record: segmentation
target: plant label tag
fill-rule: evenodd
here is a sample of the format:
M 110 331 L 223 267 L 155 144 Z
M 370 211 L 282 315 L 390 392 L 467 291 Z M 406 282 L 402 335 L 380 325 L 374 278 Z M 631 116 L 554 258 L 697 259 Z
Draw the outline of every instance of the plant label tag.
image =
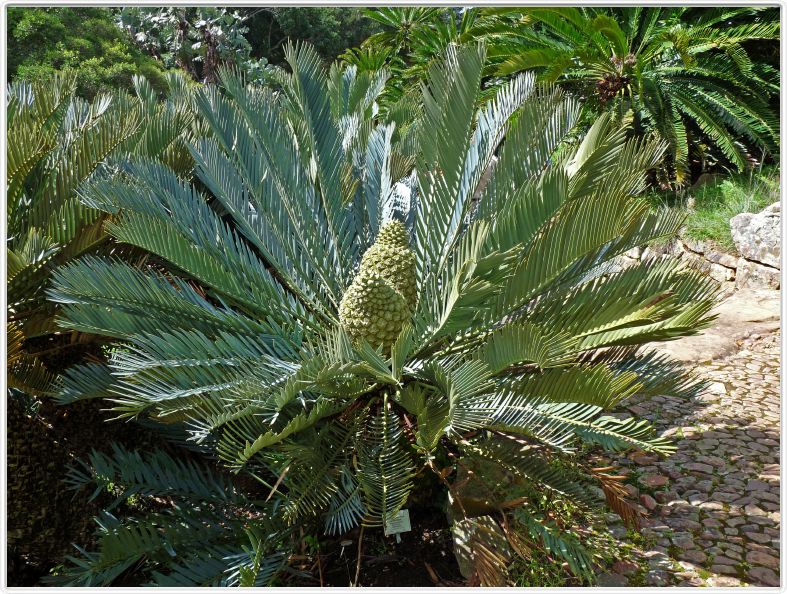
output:
M 393 518 L 386 522 L 384 530 L 386 536 L 396 535 L 397 539 L 397 542 L 401 542 L 399 535 L 400 533 L 410 531 L 411 527 L 409 512 L 406 508 L 398 512 Z

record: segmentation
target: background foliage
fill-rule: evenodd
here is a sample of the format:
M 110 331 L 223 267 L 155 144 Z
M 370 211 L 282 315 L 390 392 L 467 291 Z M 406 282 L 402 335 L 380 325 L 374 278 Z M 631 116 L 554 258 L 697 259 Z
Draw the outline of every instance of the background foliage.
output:
M 720 9 L 667 8 L 483 8 L 451 9 L 401 7 L 370 9 L 366 13 L 384 28 L 342 55 L 347 62 L 371 70 L 385 65 L 394 73 L 382 101 L 394 102 L 420 84 L 429 66 L 449 44 L 484 40 L 490 50 L 486 68 L 489 95 L 514 73 L 530 70 L 538 73 L 541 80 L 558 83 L 583 102 L 583 118 L 588 124 L 605 112 L 616 114 L 619 123 L 637 135 L 656 132 L 669 144 L 668 160 L 655 172 L 662 186 L 685 184 L 711 168 L 730 167 L 739 171 L 765 159 L 777 159 L 779 150 L 778 94 L 779 82 L 778 46 L 779 32 L 778 10 L 761 7 Z
M 347 48 L 358 45 L 371 34 L 378 30 L 379 26 L 360 9 L 349 7 L 340 8 L 280 7 L 239 9 L 245 16 L 248 32 L 246 36 L 252 46 L 252 56 L 259 58 L 263 57 L 273 64 L 284 64 L 284 45 L 288 39 L 309 42 L 325 62 L 331 62 Z
M 165 89 L 163 74 L 165 69 L 160 62 L 136 48 L 129 37 L 117 27 L 109 8 L 43 8 L 9 7 L 7 25 L 7 71 L 9 80 L 22 79 L 32 82 L 48 80 L 53 74 L 72 69 L 76 75 L 78 95 L 90 99 L 100 92 L 118 89 L 132 90 L 133 75 L 144 75 L 158 92 Z

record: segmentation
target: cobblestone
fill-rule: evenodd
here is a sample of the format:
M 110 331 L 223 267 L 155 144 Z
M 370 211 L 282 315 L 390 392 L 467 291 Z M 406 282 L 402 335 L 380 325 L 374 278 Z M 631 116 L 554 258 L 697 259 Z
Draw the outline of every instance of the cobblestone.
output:
M 629 493 L 647 509 L 645 528 L 641 534 L 651 534 L 648 547 L 638 541 L 632 558 L 646 571 L 644 584 L 656 586 L 779 586 L 780 470 L 779 450 L 780 428 L 780 332 L 764 336 L 754 336 L 743 343 L 736 354 L 695 367 L 695 374 L 711 382 L 710 389 L 690 399 L 661 396 L 647 398 L 633 397 L 624 407 L 652 419 L 658 432 L 670 438 L 678 448 L 673 456 L 661 460 L 640 452 L 616 460 L 637 478 Z M 613 569 L 606 579 L 619 585 L 625 577 Z M 613 530 L 623 542 L 627 542 L 623 532 Z

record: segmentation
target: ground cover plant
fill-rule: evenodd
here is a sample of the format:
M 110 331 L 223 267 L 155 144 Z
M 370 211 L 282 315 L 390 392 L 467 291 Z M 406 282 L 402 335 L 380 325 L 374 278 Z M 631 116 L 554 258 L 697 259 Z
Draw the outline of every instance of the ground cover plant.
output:
M 132 517 L 101 516 L 97 549 L 84 549 L 54 581 L 101 586 L 132 579 L 163 585 L 266 585 L 285 579 L 295 544 L 294 525 L 339 536 L 357 527 L 377 531 L 419 497 L 442 498 L 453 526 L 466 534 L 472 583 L 495 586 L 509 581 L 499 539 L 524 558 L 535 547 L 579 579 L 592 580 L 593 562 L 576 527 L 555 519 L 548 498 L 565 499 L 589 513 L 606 503 L 633 524 L 637 516 L 612 468 L 596 465 L 588 447 L 617 451 L 633 448 L 668 455 L 673 448 L 641 419 L 607 414 L 617 403 L 634 393 L 691 394 L 698 386 L 676 364 L 639 347 L 697 332 L 709 323 L 716 290 L 714 282 L 672 260 L 643 262 L 618 273 L 608 267 L 615 255 L 678 232 L 683 214 L 652 209 L 641 194 L 667 146 L 655 138 L 629 139 L 611 116 L 601 116 L 581 139 L 572 141 L 580 105 L 557 89 L 538 85 L 530 73 L 514 77 L 478 110 L 485 60 L 483 44 L 450 48 L 430 69 L 406 137 L 396 134 L 399 122 L 377 117 L 375 100 L 385 87 L 386 73 L 324 66 L 309 46 L 287 48 L 288 71 L 279 72 L 275 89 L 246 83 L 236 74 L 223 70 L 220 85 L 198 89 L 194 104 L 209 133 L 190 144 L 196 179 L 192 183 L 158 160 L 136 156 L 79 187 L 82 202 L 110 217 L 105 229 L 116 242 L 151 254 L 142 267 L 111 257 L 90 256 L 59 268 L 47 296 L 62 308 L 61 327 L 117 340 L 107 363 L 93 362 L 72 368 L 60 379 L 60 402 L 105 397 L 119 418 L 155 421 L 170 438 L 230 470 L 243 489 L 194 462 L 118 449 L 74 471 L 72 486 L 122 484 L 120 499 L 138 495 L 151 501 Z

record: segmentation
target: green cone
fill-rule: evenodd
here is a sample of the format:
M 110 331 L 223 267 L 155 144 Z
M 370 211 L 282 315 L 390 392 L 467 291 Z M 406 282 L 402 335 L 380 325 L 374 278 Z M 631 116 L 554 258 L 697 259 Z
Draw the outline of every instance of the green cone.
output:
M 363 256 L 359 272 L 344 295 L 339 308 L 340 321 L 354 340 L 366 339 L 372 346 L 390 347 L 411 315 L 416 303 L 416 288 L 415 257 L 409 247 L 407 233 L 402 223 L 395 221 L 387 224 L 382 228 L 376 241 Z
M 386 224 L 381 230 L 374 244 L 367 250 L 362 259 L 361 268 L 375 272 L 396 289 L 404 298 L 411 310 L 415 309 L 417 296 L 415 256 L 409 246 L 408 236 L 404 225 L 398 221 L 393 221 Z

